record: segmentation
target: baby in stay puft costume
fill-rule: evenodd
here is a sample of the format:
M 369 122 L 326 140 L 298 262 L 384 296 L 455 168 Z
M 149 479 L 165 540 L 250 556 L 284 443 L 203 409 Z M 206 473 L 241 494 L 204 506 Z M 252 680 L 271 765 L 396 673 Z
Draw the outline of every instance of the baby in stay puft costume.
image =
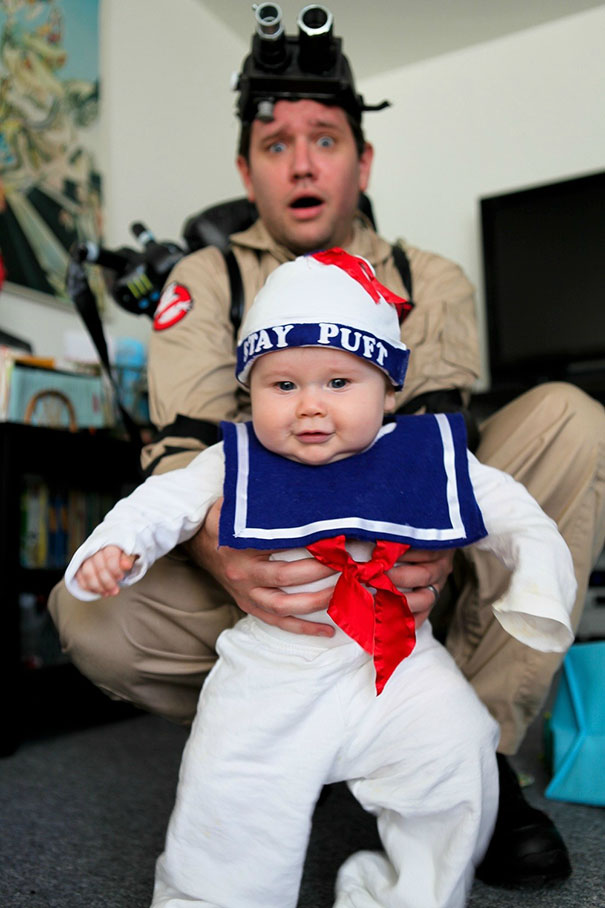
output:
M 574 639 L 568 617 L 576 592 L 571 557 L 556 528 L 523 487 L 502 472 L 480 464 L 467 450 L 464 423 L 460 414 L 405 416 L 383 422 L 404 379 L 409 352 L 401 339 L 398 312 L 410 307 L 380 284 L 367 261 L 337 249 L 298 258 L 273 271 L 244 320 L 237 355 L 237 378 L 251 393 L 252 423 L 223 424 L 223 441 L 201 453 L 187 468 L 151 478 L 115 507 L 74 556 L 65 576 L 69 590 L 83 600 L 116 593 L 120 584 L 135 583 L 155 560 L 196 533 L 212 504 L 222 496 L 219 545 L 278 550 L 271 558 L 315 557 L 336 571 L 325 583 L 335 586 L 328 611 L 306 616 L 330 626 L 329 637 L 295 635 L 248 615 L 218 638 L 218 662 L 205 683 L 182 764 L 178 791 L 163 853 L 157 864 L 152 908 L 192 905 L 234 908 L 295 908 L 313 811 L 323 784 L 344 780 L 365 809 L 375 814 L 385 853 L 361 852 L 348 859 L 338 873 L 335 907 L 462 908 L 495 823 L 498 793 L 495 754 L 499 729 L 425 622 L 417 631 L 404 594 L 396 589 L 386 573 L 406 550 L 478 545 L 491 551 L 512 571 L 509 591 L 493 606 L 500 622 L 517 640 L 542 651 L 564 651 Z

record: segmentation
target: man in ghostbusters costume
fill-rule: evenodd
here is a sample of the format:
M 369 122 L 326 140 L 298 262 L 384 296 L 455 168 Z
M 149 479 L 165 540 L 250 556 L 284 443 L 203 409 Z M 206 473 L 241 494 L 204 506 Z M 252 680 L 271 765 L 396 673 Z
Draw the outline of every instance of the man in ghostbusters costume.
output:
M 320 579 L 319 565 L 277 565 L 243 552 L 230 560 L 216 549 L 217 512 L 213 512 L 194 540 L 157 563 L 140 583 L 92 609 L 69 596 L 61 584 L 53 593 L 49 604 L 66 650 L 81 671 L 108 693 L 179 721 L 190 722 L 205 674 L 215 662 L 215 638 L 241 615 L 236 605 L 280 628 L 322 634 L 327 630 L 299 618 L 326 605 L 320 594 L 288 596 L 278 589 Z M 237 164 L 250 200 L 255 202 L 261 217 L 249 230 L 231 236 L 231 246 L 241 273 L 246 310 L 271 271 L 302 252 L 339 245 L 371 262 L 381 283 L 408 297 L 390 246 L 356 209 L 358 193 L 368 187 L 373 152 L 361 134 L 362 99 L 353 94 L 305 96 L 303 92 L 278 95 L 269 118 L 256 116 L 261 99 L 249 91 L 246 105 L 239 104 L 243 128 Z M 502 797 L 496 832 L 480 875 L 493 883 L 533 883 L 568 875 L 570 868 L 565 846 L 549 818 L 527 806 L 503 754 L 514 754 L 545 699 L 561 656 L 536 653 L 508 637 L 496 622 L 490 607 L 508 585 L 508 574 L 490 558 L 475 551 L 457 560 L 452 582 L 446 583 L 451 564 L 447 556 L 419 558 L 392 573 L 397 586 L 413 589 L 408 601 L 420 624 L 446 585 L 453 604 L 446 645 L 500 726 L 499 762 Z M 218 421 L 247 417 L 247 400 L 234 379 L 235 352 L 227 271 L 222 253 L 211 247 L 184 258 L 173 271 L 158 308 L 149 351 L 150 410 L 159 438 L 143 452 L 143 465 L 156 473 L 186 465 L 202 447 L 215 442 Z M 521 481 L 556 522 L 572 553 L 578 586 L 572 626 L 579 622 L 590 570 L 603 545 L 605 520 L 604 489 L 605 415 L 601 406 L 571 385 L 549 383 L 530 391 L 490 418 L 481 428 L 478 459 L 508 472 Z M 413 352 L 405 386 L 396 399 L 398 408 L 443 410 L 445 398 L 466 406 L 480 368 L 472 286 L 458 267 L 445 259 L 404 244 L 411 269 L 414 309 L 406 321 L 406 340 Z

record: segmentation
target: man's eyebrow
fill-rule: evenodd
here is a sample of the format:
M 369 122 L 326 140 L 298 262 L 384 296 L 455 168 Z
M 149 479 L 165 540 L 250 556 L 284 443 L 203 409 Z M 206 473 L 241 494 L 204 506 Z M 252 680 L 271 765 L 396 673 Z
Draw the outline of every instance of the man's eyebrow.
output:
M 289 134 L 293 131 L 288 124 L 282 124 L 258 137 L 264 142 L 272 141 Z M 313 129 L 329 129 L 342 132 L 343 128 L 341 124 L 329 120 L 327 121 L 319 119 L 309 121 L 309 126 Z
M 342 131 L 343 129 L 343 125 L 339 123 L 329 120 L 320 120 L 316 120 L 310 121 L 310 125 L 314 128 L 331 129 Z
M 288 130 L 283 126 L 281 126 L 266 133 L 260 135 L 259 138 L 262 142 L 273 141 L 287 134 Z

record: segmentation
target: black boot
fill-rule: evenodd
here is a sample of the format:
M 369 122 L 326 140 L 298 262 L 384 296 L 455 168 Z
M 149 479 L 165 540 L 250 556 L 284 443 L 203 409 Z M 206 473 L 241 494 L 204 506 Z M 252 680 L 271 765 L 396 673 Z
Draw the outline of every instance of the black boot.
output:
M 566 846 L 554 824 L 546 814 L 528 804 L 522 793 L 516 774 L 504 756 L 497 754 L 500 789 L 498 814 L 494 832 L 486 854 L 476 872 L 478 878 L 488 884 L 507 887 L 537 887 L 567 878 L 571 873 L 571 866 Z

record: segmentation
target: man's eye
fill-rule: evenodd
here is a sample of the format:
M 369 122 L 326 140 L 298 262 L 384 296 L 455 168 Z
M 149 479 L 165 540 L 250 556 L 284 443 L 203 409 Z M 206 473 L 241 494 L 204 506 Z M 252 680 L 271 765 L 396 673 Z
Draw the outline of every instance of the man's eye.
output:
M 272 143 L 269 147 L 269 152 L 275 154 L 279 154 L 286 150 L 286 144 L 282 141 Z
M 334 146 L 335 142 L 334 138 L 330 136 L 323 136 L 318 139 L 317 144 L 323 148 L 329 148 Z
M 335 378 L 331 380 L 329 384 L 331 388 L 335 389 L 339 389 L 343 388 L 348 384 L 348 380 L 344 378 Z
M 285 380 L 277 382 L 277 386 L 279 390 L 286 391 L 290 391 L 294 390 L 295 386 L 294 382 Z

